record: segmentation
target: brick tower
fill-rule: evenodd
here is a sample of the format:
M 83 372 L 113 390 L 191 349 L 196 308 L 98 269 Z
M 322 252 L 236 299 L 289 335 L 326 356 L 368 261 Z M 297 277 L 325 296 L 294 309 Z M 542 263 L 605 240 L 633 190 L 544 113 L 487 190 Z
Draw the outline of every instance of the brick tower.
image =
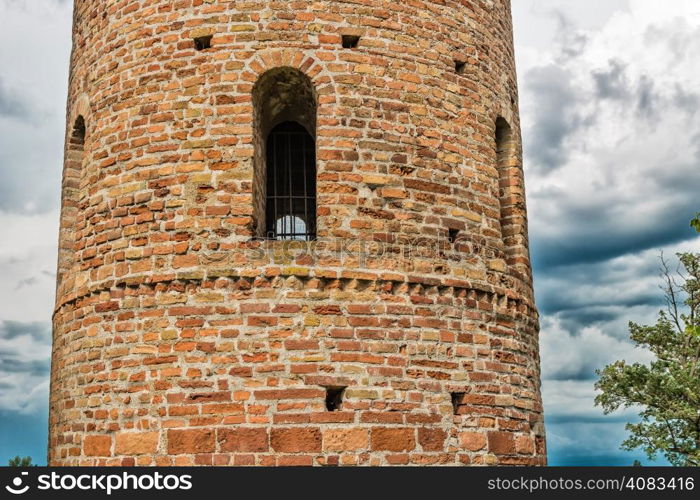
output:
M 49 463 L 56 465 L 330 465 L 545 464 L 545 448 L 539 376 L 538 329 L 529 258 L 510 5 L 509 0 L 449 0 L 387 1 L 75 0 L 75 6 L 51 384 Z

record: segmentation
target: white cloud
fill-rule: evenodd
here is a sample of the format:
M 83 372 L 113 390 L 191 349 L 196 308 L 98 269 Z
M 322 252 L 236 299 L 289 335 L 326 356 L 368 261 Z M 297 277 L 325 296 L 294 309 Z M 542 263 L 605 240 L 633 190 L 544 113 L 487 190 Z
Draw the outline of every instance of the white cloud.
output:
M 17 412 L 24 415 L 47 411 L 49 396 L 49 379 L 45 376 L 40 377 L 17 373 L 8 375 L 0 371 L 0 410 Z
M 700 3 L 694 0 L 667 2 L 652 0 L 615 1 L 517 0 L 514 4 L 530 226 L 538 300 L 543 315 L 541 339 L 544 399 L 550 449 L 559 458 L 564 454 L 614 455 L 625 434 L 623 422 L 635 419 L 634 410 L 607 416 L 594 406 L 594 371 L 615 360 L 648 362 L 649 354 L 634 348 L 628 337 L 627 322 L 653 323 L 662 306 L 657 255 L 663 249 L 669 258 L 677 251 L 700 251 L 700 242 L 687 224 L 700 207 L 700 80 L 700 62 L 694 48 L 700 46 Z
M 50 321 L 55 297 L 55 277 L 57 257 L 58 224 L 59 216 L 57 211 L 38 215 L 0 214 L 0 227 L 2 227 L 2 241 L 0 247 L 0 287 L 0 320 L 33 321 Z
M 697 192 L 700 185 L 700 121 L 696 120 L 697 105 L 700 101 L 700 61 L 691 47 L 700 46 L 700 4 L 681 2 L 664 5 L 656 1 L 639 0 L 629 4 L 629 11 L 618 11 L 599 29 L 581 30 L 568 12 L 564 28 L 569 38 L 562 36 L 547 50 L 531 51 L 539 55 L 520 67 L 527 178 L 533 242 L 545 264 L 557 259 L 564 262 L 580 259 L 603 259 L 679 241 L 691 235 L 686 223 L 699 207 Z M 586 40 L 565 58 L 566 44 L 576 33 Z
M 2 239 L 0 243 L 0 292 L 0 409 L 25 414 L 45 412 L 48 402 L 48 372 L 51 346 L 50 323 L 54 302 L 56 259 L 65 113 L 72 2 L 52 0 L 0 0 L 0 143 L 0 223 Z
M 645 361 L 645 353 L 633 350 L 627 338 L 627 321 L 653 322 L 660 305 L 657 284 L 657 248 L 700 250 L 700 239 L 691 240 L 687 224 L 692 212 L 700 209 L 700 122 L 696 111 L 700 104 L 700 62 L 695 53 L 700 43 L 700 3 L 695 0 L 578 0 L 513 0 L 531 225 L 539 305 L 545 314 L 542 321 L 543 387 L 550 449 L 561 454 L 614 455 L 624 436 L 624 421 L 634 417 L 633 410 L 607 417 L 595 406 L 592 371 L 617 358 Z M 0 276 L 0 409 L 28 413 L 46 411 L 50 347 L 49 322 L 53 304 L 59 195 L 72 2 L 65 0 L 0 0 L 0 161 Z
M 543 396 L 546 403 L 545 407 L 547 442 L 551 463 L 558 464 L 582 464 L 597 465 L 606 464 L 631 465 L 635 458 L 643 458 L 641 453 L 633 455 L 619 449 L 626 436 L 625 423 L 637 420 L 637 413 L 636 409 L 626 409 L 606 416 L 601 409 L 594 406 L 596 392 L 591 381 L 566 381 L 545 380 L 543 384 Z
M 554 317 L 545 317 L 542 325 L 541 348 L 542 358 L 546 361 L 543 365 L 543 378 L 547 380 L 582 381 L 592 387 L 596 369 L 601 369 L 608 364 L 618 360 L 624 360 L 630 363 L 639 362 L 647 362 L 651 360 L 651 355 L 643 350 L 634 348 L 628 341 L 617 339 L 597 327 L 587 327 L 579 332 L 571 332 L 562 327 L 560 319 Z M 548 403 L 554 403 L 554 398 Z M 586 401 L 589 406 L 591 401 Z
M 546 411 L 547 417 L 555 421 L 564 421 L 568 422 L 581 421 L 603 421 L 608 417 L 604 416 L 602 409 L 594 406 L 594 401 L 596 394 L 593 384 L 589 381 L 565 380 L 545 380 L 543 384 L 543 395 L 552 405 L 555 411 Z M 634 410 L 623 410 L 618 415 L 622 417 L 632 417 L 636 414 Z
M 51 330 L 50 323 L 30 323 L 3 321 L 0 325 L 0 411 L 14 411 L 26 414 L 34 413 L 38 411 L 45 411 L 48 403 L 48 377 L 51 348 Z
M 58 211 L 39 215 L 24 215 L 0 213 L 0 226 L 2 230 L 2 240 L 0 244 L 0 299 L 0 409 L 29 414 L 46 411 L 48 400 L 48 373 L 51 348 L 50 322 L 54 303 L 55 277 L 58 219 Z
M 69 55 L 71 46 L 72 2 L 52 0 L 0 0 L 0 103 L 0 211 L 20 213 L 41 213 L 58 207 L 60 194 L 59 190 L 62 165 Z

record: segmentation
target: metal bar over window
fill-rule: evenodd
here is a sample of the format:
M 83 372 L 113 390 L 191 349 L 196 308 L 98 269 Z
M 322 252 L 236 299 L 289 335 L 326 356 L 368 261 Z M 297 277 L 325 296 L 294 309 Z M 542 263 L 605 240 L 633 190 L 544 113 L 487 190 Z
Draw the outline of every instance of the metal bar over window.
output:
M 295 122 L 285 122 L 273 128 L 267 139 L 267 180 L 266 213 L 267 236 L 271 239 L 282 240 L 310 241 L 316 239 L 316 167 L 315 142 L 313 138 L 303 126 Z

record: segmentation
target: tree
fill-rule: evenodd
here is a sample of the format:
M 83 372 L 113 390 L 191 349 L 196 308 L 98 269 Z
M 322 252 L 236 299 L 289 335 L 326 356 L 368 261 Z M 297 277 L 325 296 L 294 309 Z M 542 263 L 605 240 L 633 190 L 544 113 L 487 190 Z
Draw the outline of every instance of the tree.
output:
M 29 467 L 33 466 L 31 457 L 28 456 L 23 458 L 16 456 L 8 461 L 8 465 L 11 467 Z
M 622 445 L 622 449 L 631 450 L 641 448 L 652 461 L 660 452 L 675 466 L 700 466 L 700 253 L 678 253 L 680 263 L 678 271 L 671 271 L 666 260 L 661 256 L 663 285 L 667 308 L 661 312 L 656 325 L 646 326 L 630 323 L 631 338 L 636 345 L 648 349 L 655 357 L 649 365 L 637 363 L 628 365 L 625 361 L 618 361 L 597 372 L 600 377 L 595 388 L 602 392 L 596 397 L 596 403 L 608 414 L 621 408 L 640 407 L 640 423 L 626 425 L 629 435 Z M 690 223 L 700 234 L 700 214 Z

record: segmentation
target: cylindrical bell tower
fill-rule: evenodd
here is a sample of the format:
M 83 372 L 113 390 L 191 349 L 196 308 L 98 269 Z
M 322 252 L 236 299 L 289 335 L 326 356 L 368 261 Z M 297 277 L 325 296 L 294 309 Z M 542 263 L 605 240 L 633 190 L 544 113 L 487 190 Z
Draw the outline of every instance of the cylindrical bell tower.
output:
M 53 465 L 544 465 L 546 458 L 540 387 L 537 314 L 532 292 L 510 4 L 507 0 L 387 2 L 320 1 L 281 2 L 75 0 L 51 382 L 49 463 Z

